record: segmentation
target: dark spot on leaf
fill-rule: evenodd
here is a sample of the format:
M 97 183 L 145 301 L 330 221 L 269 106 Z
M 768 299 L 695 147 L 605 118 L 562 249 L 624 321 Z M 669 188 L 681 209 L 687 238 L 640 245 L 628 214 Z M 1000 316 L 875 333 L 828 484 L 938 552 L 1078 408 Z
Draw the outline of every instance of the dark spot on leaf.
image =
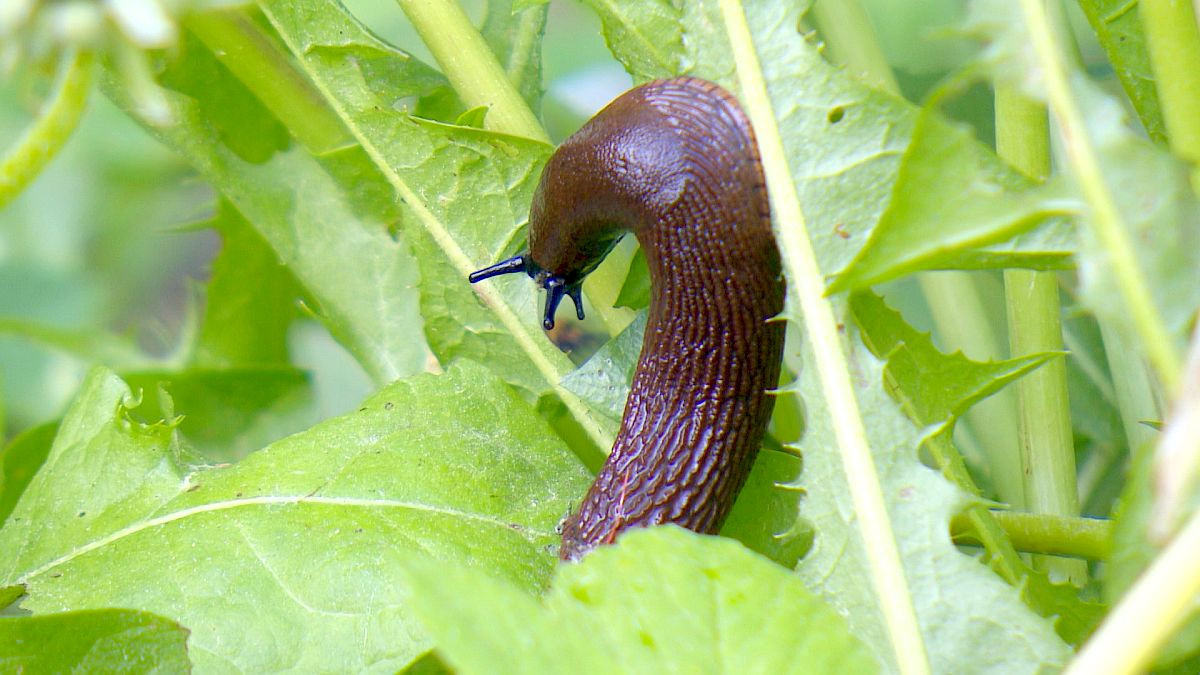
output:
M 58 578 L 62 577 L 62 573 L 60 572 L 55 572 L 57 573 L 53 573 L 49 576 L 52 578 Z
M 356 533 L 361 533 L 363 532 L 363 528 L 357 528 L 353 531 Z
M 842 106 L 835 106 L 834 108 L 830 109 L 827 115 L 827 119 L 829 123 L 834 124 L 838 123 L 844 118 L 845 110 Z
M 193 492 L 199 489 L 200 489 L 201 485 L 200 484 L 196 484 L 196 485 L 191 486 L 185 491 L 189 492 Z
M 86 512 L 84 511 L 80 511 L 77 515 L 77 517 L 84 517 L 86 514 Z
M 236 498 L 241 498 L 243 495 L 243 493 L 241 492 L 236 492 L 235 495 Z
M 516 530 L 519 531 L 523 528 L 521 525 L 517 523 L 509 523 L 508 525 L 510 529 Z
M 384 409 L 387 410 L 392 410 L 394 407 L 394 403 L 389 401 L 384 404 Z

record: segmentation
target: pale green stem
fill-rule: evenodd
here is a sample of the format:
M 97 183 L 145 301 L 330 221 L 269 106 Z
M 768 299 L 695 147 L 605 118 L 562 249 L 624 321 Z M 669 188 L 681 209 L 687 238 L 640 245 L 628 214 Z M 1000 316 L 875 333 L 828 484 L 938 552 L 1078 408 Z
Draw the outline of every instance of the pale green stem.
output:
M 825 283 L 810 241 L 757 53 L 741 3 L 736 0 L 721 0 L 720 5 L 748 115 L 758 136 L 763 168 L 767 179 L 784 266 L 802 314 L 806 334 L 817 357 L 814 366 L 821 383 L 846 478 L 874 588 L 899 670 L 907 675 L 930 672 L 928 658 L 888 512 L 866 434 L 832 305 L 824 295 Z
M 1156 308 L 1147 280 L 1136 259 L 1126 226 L 1102 174 L 1096 151 L 1071 90 L 1067 68 L 1054 37 L 1042 0 L 1021 0 L 1025 23 L 1044 79 L 1050 107 L 1059 125 L 1065 153 L 1088 207 L 1089 215 L 1086 221 L 1107 257 L 1120 294 L 1119 300 L 1130 317 L 1154 370 L 1167 392 L 1173 393 L 1177 387 L 1180 365 L 1180 355 Z
M 62 56 L 52 94 L 35 119 L 0 161 L 0 210 L 15 198 L 36 177 L 62 148 L 77 126 L 85 108 L 92 81 L 92 56 L 86 52 L 69 52 Z
M 833 59 L 847 67 L 852 74 L 868 84 L 886 92 L 899 96 L 900 90 L 897 80 L 880 47 L 868 15 L 862 5 L 856 0 L 817 0 L 812 9 L 814 17 L 824 39 L 831 50 Z
M 508 77 L 503 67 L 455 0 L 397 0 L 462 100 L 470 108 L 483 106 L 489 109 L 483 124 L 489 130 L 526 137 L 549 143 L 549 137 Z
M 1200 30 L 1197 26 L 1195 11 L 1191 0 L 1139 0 L 1138 11 L 1141 19 L 1171 148 L 1193 165 L 1193 185 L 1200 189 Z
M 326 152 L 354 142 L 348 131 L 321 95 L 259 28 L 240 10 L 219 10 L 194 14 L 187 20 L 187 26 L 238 79 L 287 127 L 290 133 L 314 153 Z
M 990 515 L 999 525 L 1017 550 L 1025 552 L 1100 560 L 1106 560 L 1111 552 L 1112 540 L 1112 522 L 1108 520 L 1003 511 L 989 511 Z M 973 543 L 976 537 L 972 530 L 974 526 L 966 512 L 957 516 L 951 521 L 951 533 L 957 543 Z
M 1200 591 L 1200 565 L 1195 564 L 1200 557 L 1200 511 L 1196 511 L 1175 538 L 1142 574 L 1111 611 L 1066 669 L 1066 675 L 1098 675 L 1138 673 L 1148 671 L 1154 657 L 1192 612 L 1197 595 Z
M 1019 443 L 1026 510 L 1039 514 L 1078 516 L 1079 509 L 1074 448 L 1067 387 L 1065 357 L 1056 357 L 1016 382 Z M 1010 269 L 1004 272 L 1010 349 L 1013 355 L 1061 351 L 1063 347 L 1058 284 L 1055 273 Z M 1050 171 L 1049 125 L 1046 108 L 1011 87 L 999 86 L 995 92 L 996 140 L 998 154 L 1019 170 L 1036 179 L 1044 179 Z M 1042 557 L 1034 560 L 1038 567 L 1079 586 L 1087 582 L 1087 567 L 1085 562 Z

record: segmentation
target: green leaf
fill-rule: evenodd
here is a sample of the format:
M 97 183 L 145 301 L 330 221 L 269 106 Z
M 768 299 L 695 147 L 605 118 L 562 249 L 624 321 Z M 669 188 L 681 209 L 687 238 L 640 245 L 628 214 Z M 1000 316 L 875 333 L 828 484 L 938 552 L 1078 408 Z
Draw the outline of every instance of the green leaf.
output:
M 1062 246 L 1038 254 L 1029 250 L 1018 260 L 991 250 L 973 251 L 982 247 L 1003 242 L 1026 232 L 1053 217 L 1073 213 L 1080 205 L 1068 197 L 1066 186 L 1058 182 L 1036 186 L 1010 172 L 1000 171 L 993 157 L 976 142 L 964 126 L 943 121 L 933 109 L 926 109 L 918 119 L 910 146 L 905 150 L 888 207 L 858 254 L 829 285 L 829 292 L 863 288 L 921 270 L 946 268 L 973 269 L 996 266 L 1047 269 L 1070 266 L 1067 253 L 1071 238 L 1064 222 L 1055 223 L 1054 232 L 1061 238 Z
M 1079 0 L 1079 4 L 1107 55 L 1125 92 L 1137 113 L 1142 124 L 1151 138 L 1160 143 L 1166 143 L 1166 133 L 1149 55 L 1136 3 L 1128 0 Z
M 263 3 L 263 10 L 313 80 L 324 92 L 373 163 L 372 175 L 387 182 L 401 203 L 400 231 L 411 240 L 420 275 L 421 310 L 430 347 L 442 362 L 464 357 L 494 366 L 504 378 L 536 394 L 546 393 L 569 368 L 569 361 L 543 337 L 527 279 L 498 279 L 473 290 L 465 277 L 472 271 L 513 253 L 524 241 L 524 224 L 539 169 L 551 150 L 542 143 L 466 128 L 421 121 L 380 102 L 362 77 L 355 53 L 379 42 L 331 1 L 315 0 L 304 5 L 274 1 Z
M 555 528 L 574 495 L 583 493 L 589 478 L 576 459 L 518 395 L 479 366 L 465 363 L 441 376 L 422 375 L 385 387 L 353 412 L 274 444 L 231 466 L 187 467 L 177 458 L 170 426 L 133 423 L 125 412 L 130 390 L 110 372 L 95 370 L 66 417 L 47 461 L 0 532 L 0 584 L 24 584 L 28 593 L 21 606 L 36 613 L 122 605 L 163 615 L 191 628 L 190 652 L 198 670 L 396 670 L 428 650 L 431 644 L 408 611 L 404 568 L 418 558 L 471 563 L 528 590 L 544 587 L 554 566 Z
M 879 296 L 869 292 L 851 294 L 850 308 L 868 346 L 875 355 L 886 360 L 884 373 L 889 391 L 915 425 L 926 430 L 924 445 L 934 457 L 935 462 L 949 480 L 969 495 L 979 493 L 950 437 L 954 424 L 969 407 L 1049 360 L 1064 355 L 1053 353 L 1034 354 L 1006 360 L 982 363 L 970 360 L 960 352 L 945 355 L 935 347 L 930 336 L 913 328 Z M 1022 598 L 1031 609 L 1052 620 L 1060 637 L 1071 644 L 1080 644 L 1097 625 L 1105 610 L 1104 605 L 1083 601 L 1071 584 L 1054 585 L 1045 572 L 1034 570 L 1017 553 L 1008 537 L 980 505 L 968 507 L 971 520 L 988 555 L 988 562 L 998 575 L 1020 590 Z
M 487 106 L 480 106 L 466 111 L 455 120 L 455 124 L 461 126 L 465 126 L 482 129 L 485 117 L 488 110 Z
M 293 145 L 287 152 L 277 152 L 261 164 L 245 161 L 229 147 L 206 112 L 213 106 L 206 97 L 222 97 L 222 91 L 205 88 L 191 97 L 166 93 L 175 123 L 164 127 L 144 118 L 126 90 L 119 88 L 116 74 L 107 71 L 103 83 L 106 93 L 154 136 L 183 155 L 249 221 L 303 287 L 315 311 L 336 339 L 344 345 L 378 384 L 423 369 L 426 356 L 419 334 L 422 323 L 417 309 L 416 266 L 406 240 L 388 231 L 400 220 L 389 200 L 385 209 L 376 195 L 391 193 L 360 148 L 352 148 L 323 156 L 320 161 Z M 185 54 L 169 64 L 167 73 L 204 67 L 188 61 Z M 353 265 L 354 274 L 347 274 L 347 265 Z
M 517 587 L 463 566 L 443 567 L 428 565 L 411 568 L 414 604 L 424 625 L 435 635 L 440 655 L 462 673 L 625 672 L 869 673 L 878 669 L 869 652 L 848 633 L 844 621 L 783 569 L 726 540 L 702 537 L 669 526 L 626 533 L 615 546 L 598 549 L 578 564 L 561 566 L 547 595 L 540 601 Z
M 45 460 L 58 429 L 58 423 L 47 423 L 26 430 L 14 438 L 0 453 L 0 526 L 5 522 L 28 485 Z
M 683 26 L 684 12 L 671 3 L 662 1 L 646 2 L 630 2 L 626 0 L 583 0 L 600 18 L 605 40 L 610 50 L 637 82 L 684 73 L 684 64 L 687 57 Z
M 211 366 L 282 365 L 288 363 L 287 331 L 296 315 L 296 308 L 301 289 L 292 273 L 282 265 L 272 249 L 230 203 L 222 199 L 215 217 L 209 224 L 221 234 L 223 243 L 221 252 L 213 263 L 211 278 L 206 287 L 207 301 L 193 361 L 196 365 Z
M 142 403 L 135 415 L 145 421 L 173 418 L 175 409 L 184 413 L 176 428 L 192 447 L 212 462 L 233 461 L 271 442 L 306 428 L 316 421 L 309 378 L 305 372 L 289 367 L 261 368 L 197 369 L 190 368 L 176 371 L 142 371 L 124 374 L 124 379 L 135 392 L 140 392 Z
M 794 487 L 801 473 L 802 462 L 798 454 L 763 447 L 759 452 L 749 476 L 720 532 L 722 536 L 737 540 L 751 550 L 763 555 L 784 566 L 794 568 L 799 560 L 811 547 L 814 534 L 810 525 L 801 517 L 803 493 Z
M 454 672 L 439 659 L 435 653 L 431 651 L 423 655 L 415 661 L 410 664 L 400 672 L 404 675 L 454 675 Z
M 643 311 L 619 334 L 607 342 L 579 367 L 562 378 L 562 384 L 574 393 L 594 410 L 606 416 L 615 422 L 621 420 L 643 342 L 647 313 Z
M 191 672 L 187 648 L 189 630 L 171 621 L 151 613 L 116 609 L 101 609 L 27 617 L 0 617 L 0 668 L 8 672 L 53 673 L 79 672 L 100 673 L 136 672 L 143 673 L 170 673 Z
M 911 326 L 878 295 L 871 292 L 861 292 L 850 295 L 849 308 L 862 331 L 863 340 L 875 355 L 886 360 L 885 374 L 889 379 L 891 391 L 914 422 L 921 427 L 937 426 L 937 432 L 948 431 L 968 408 L 1049 360 L 1063 355 L 1056 353 L 1037 353 L 1000 361 L 980 362 L 972 361 L 960 352 L 945 354 L 936 348 L 930 335 L 918 331 Z
M 619 307 L 626 307 L 636 310 L 645 309 L 650 303 L 650 284 L 649 271 L 643 250 L 639 247 L 631 260 L 628 273 L 616 300 L 615 305 Z
M 903 416 L 885 390 L 883 365 L 853 335 L 848 367 L 856 374 L 856 399 L 866 415 L 864 423 L 908 583 L 931 663 L 938 672 L 1036 671 L 1045 667 L 1061 667 L 1069 652 L 1054 633 L 1051 622 L 1034 614 L 1019 598 L 1018 593 L 977 561 L 959 552 L 950 541 L 947 527 L 951 517 L 969 503 L 967 495 L 919 462 L 916 451 L 923 439 L 922 432 Z M 881 657 L 891 659 L 886 635 L 873 589 L 863 580 L 871 577 L 870 564 L 863 550 L 847 482 L 852 479 L 833 450 L 836 441 L 813 362 L 816 356 L 806 349 L 799 390 L 806 405 L 808 429 L 800 444 L 806 461 L 798 486 L 805 491 L 804 515 L 816 532 L 814 547 L 797 567 L 803 579 L 848 617 L 853 631 Z M 988 633 L 990 639 L 980 642 L 968 636 Z
M 0 612 L 10 606 L 11 604 L 24 595 L 25 591 L 23 586 L 18 585 L 14 586 L 0 587 Z

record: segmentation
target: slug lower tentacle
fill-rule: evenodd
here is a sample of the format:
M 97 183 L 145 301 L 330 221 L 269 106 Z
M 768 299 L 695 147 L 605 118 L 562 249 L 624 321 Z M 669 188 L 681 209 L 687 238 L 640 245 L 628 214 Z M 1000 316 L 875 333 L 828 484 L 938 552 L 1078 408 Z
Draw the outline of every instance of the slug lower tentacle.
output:
M 564 295 L 571 296 L 582 319 L 579 291 L 583 278 L 595 268 L 625 231 L 633 231 L 645 253 L 653 287 L 642 351 L 613 450 L 578 509 L 564 521 L 560 557 L 571 561 L 630 527 L 670 522 L 708 534 L 718 531 L 750 471 L 774 404 L 766 392 L 777 384 L 783 343 L 783 323 L 769 321 L 783 309 L 784 288 L 778 253 L 771 229 L 768 199 L 753 131 L 735 99 L 717 85 L 693 78 L 677 78 L 644 84 L 618 97 L 557 149 L 545 167 L 531 208 L 528 253 L 471 274 L 472 282 L 507 272 L 526 272 L 548 291 L 543 325 L 553 328 L 554 312 Z

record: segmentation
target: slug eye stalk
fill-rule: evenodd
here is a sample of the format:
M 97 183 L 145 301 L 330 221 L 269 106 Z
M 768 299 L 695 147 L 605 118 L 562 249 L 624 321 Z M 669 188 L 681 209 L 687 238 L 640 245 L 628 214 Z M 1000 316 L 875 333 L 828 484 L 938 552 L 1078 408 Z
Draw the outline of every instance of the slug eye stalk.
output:
M 533 278 L 536 272 L 532 266 L 531 261 L 526 254 L 521 254 L 476 271 L 470 274 L 468 278 L 471 284 L 497 276 L 513 273 L 524 272 Z
M 525 273 L 539 283 L 548 292 L 544 308 L 543 329 L 550 330 L 555 326 L 554 316 L 564 296 L 571 298 L 575 306 L 577 318 L 581 320 L 585 319 L 581 294 L 582 279 L 570 284 L 562 277 L 539 270 L 528 254 L 521 254 L 469 274 L 468 280 L 473 284 L 494 277 L 514 273 Z

